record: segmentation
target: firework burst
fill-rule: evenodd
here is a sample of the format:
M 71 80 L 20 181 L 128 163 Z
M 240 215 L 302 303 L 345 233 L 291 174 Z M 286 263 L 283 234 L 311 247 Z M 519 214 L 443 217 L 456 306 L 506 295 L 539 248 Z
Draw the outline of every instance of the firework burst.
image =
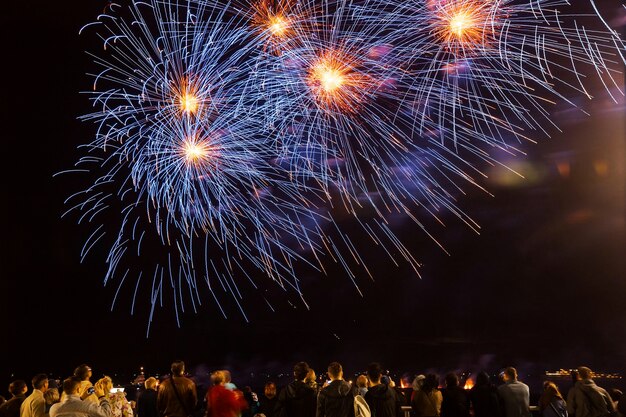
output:
M 354 242 L 335 220 L 340 214 L 352 219 L 373 244 L 383 249 L 396 264 L 401 258 L 418 271 L 419 263 L 390 226 L 396 218 L 409 219 L 435 241 L 422 216 L 443 224 L 443 213 L 450 213 L 475 231 L 479 226 L 457 206 L 456 197 L 467 186 L 481 188 L 482 166 L 500 164 L 493 152 L 522 153 L 519 143 L 536 140 L 537 131 L 547 135 L 554 125 L 548 108 L 558 101 L 569 102 L 565 90 L 591 97 L 584 82 L 590 72 L 611 91 L 625 45 L 602 18 L 607 30 L 588 30 L 579 21 L 584 17 L 565 13 L 569 5 L 565 0 L 330 1 L 269 0 L 229 2 L 203 0 L 181 1 L 150 0 L 121 10 L 115 5 L 87 28 L 96 32 L 104 44 L 103 53 L 91 56 L 102 71 L 94 75 L 94 89 L 89 94 L 95 110 L 81 118 L 97 125 L 96 139 L 82 148 L 89 153 L 76 164 L 80 170 L 93 172 L 96 178 L 92 185 L 69 198 L 70 212 L 81 211 L 80 220 L 98 225 L 85 244 L 82 257 L 109 237 L 104 212 L 121 213 L 109 245 L 107 282 L 133 286 L 132 311 L 145 290 L 153 314 L 169 288 L 177 316 L 190 304 L 195 312 L 204 299 L 201 287 L 205 286 L 223 314 L 222 294 L 229 295 L 245 316 L 243 283 L 258 290 L 272 284 L 302 296 L 297 264 L 324 273 L 325 258 L 342 266 L 356 286 L 357 277 L 352 264 L 368 270 Z M 259 270 L 267 280 L 256 281 L 249 270 Z M 143 247 L 150 246 L 150 262 L 141 255 Z M 150 280 L 143 270 L 153 270 Z

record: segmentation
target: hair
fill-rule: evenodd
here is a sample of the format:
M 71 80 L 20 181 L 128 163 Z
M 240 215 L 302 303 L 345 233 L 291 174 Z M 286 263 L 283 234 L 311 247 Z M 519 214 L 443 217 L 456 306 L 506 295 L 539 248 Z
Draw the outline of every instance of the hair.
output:
M 311 386 L 316 386 L 317 383 L 316 380 L 317 377 L 313 368 L 309 368 L 309 369 L 306 376 L 304 380 L 304 382 Z
M 184 372 L 185 368 L 185 364 L 184 361 L 180 360 L 175 360 L 171 365 L 171 369 L 172 375 L 177 376 L 182 376 Z
M 375 362 L 368 364 L 367 370 L 367 374 L 371 382 L 379 382 L 382 374 L 382 368 L 380 364 L 376 362 Z
M 580 377 L 584 380 L 589 379 L 591 378 L 593 373 L 591 369 L 585 366 L 579 366 L 577 370 Z
M 302 361 L 295 364 L 293 369 L 295 378 L 300 381 L 304 380 L 306 377 L 308 373 L 310 368 L 308 364 Z
M 105 375 L 105 376 L 99 379 L 98 382 L 104 390 L 106 394 L 107 393 L 111 391 L 110 390 L 113 386 L 113 384 L 112 379 L 108 376 Z
M 264 393 L 268 391 L 268 389 L 270 389 L 276 393 L 277 391 L 277 387 L 275 382 L 273 381 L 269 381 L 265 383 L 264 388 Z
M 51 405 L 60 402 L 60 394 L 58 389 L 56 388 L 49 388 L 44 394 L 44 398 L 47 405 Z
M 445 375 L 445 382 L 447 387 L 455 387 L 459 385 L 459 379 L 455 372 L 454 374 L 452 372 Z
M 336 362 L 331 362 L 328 366 L 328 374 L 333 378 L 338 378 L 341 374 L 343 371 L 342 365 L 340 363 Z
M 484 371 L 480 371 L 482 372 L 479 372 L 476 378 L 475 385 L 478 386 L 486 386 L 490 385 L 490 378 L 488 373 Z
M 539 403 L 540 410 L 546 409 L 550 404 L 554 398 L 559 398 L 563 401 L 563 397 L 559 390 L 557 385 L 551 381 L 545 381 L 543 384 L 543 392 L 540 398 Z
M 85 380 L 89 378 L 89 372 L 91 372 L 91 367 L 86 364 L 82 364 L 77 367 L 76 367 L 74 371 L 74 375 L 82 380 Z
M 509 378 L 513 380 L 516 380 L 518 376 L 517 371 L 514 367 L 508 367 L 502 372 Z
M 363 373 L 356 378 L 356 386 L 360 388 L 364 388 L 367 387 L 367 382 L 368 382 L 367 378 Z
M 153 377 L 149 377 L 144 381 L 144 385 L 146 389 L 153 389 L 156 387 L 157 383 L 157 379 Z
M 62 386 L 63 388 L 63 392 L 68 395 L 70 395 L 74 393 L 79 385 L 81 384 L 81 379 L 75 376 L 73 376 L 65 379 Z
M 43 388 L 43 387 L 48 380 L 48 376 L 43 373 L 41 373 L 34 376 L 31 381 L 32 385 L 34 389 L 39 389 Z
M 231 372 L 228 370 L 224 370 L 226 369 L 220 371 L 224 374 L 224 381 L 225 383 L 229 383 L 232 381 Z
M 15 380 L 9 384 L 8 390 L 12 395 L 16 396 L 22 394 L 25 387 L 26 388 L 27 387 L 26 382 L 23 380 Z
M 219 385 L 225 382 L 226 382 L 226 377 L 223 370 L 219 370 L 214 372 L 211 375 L 211 380 L 214 385 Z
M 422 391 L 429 393 L 435 389 L 437 389 L 439 384 L 439 379 L 438 375 L 430 373 L 425 376 L 424 383 L 422 387 Z

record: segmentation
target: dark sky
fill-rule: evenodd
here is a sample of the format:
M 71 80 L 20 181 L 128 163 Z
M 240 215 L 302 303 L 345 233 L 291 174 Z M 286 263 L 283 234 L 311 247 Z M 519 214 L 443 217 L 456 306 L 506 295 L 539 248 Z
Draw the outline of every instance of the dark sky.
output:
M 131 372 L 142 365 L 152 372 L 166 371 L 172 359 L 181 357 L 192 366 L 227 366 L 238 371 L 288 369 L 295 360 L 306 360 L 321 370 L 330 360 L 340 360 L 355 372 L 374 359 L 393 369 L 410 371 L 497 368 L 513 364 L 529 372 L 586 364 L 602 371 L 626 371 L 626 198 L 624 98 L 613 104 L 599 88 L 594 102 L 580 101 L 591 117 L 557 107 L 554 118 L 563 130 L 524 148 L 529 156 L 507 161 L 527 177 L 515 180 L 502 170 L 491 171 L 484 185 L 494 196 L 471 189 L 458 203 L 482 228 L 479 236 L 450 216 L 443 227 L 432 229 L 449 254 L 443 252 L 407 222 L 394 226 L 422 265 L 419 278 L 405 265 L 394 266 L 382 252 L 370 248 L 362 252 L 376 280 L 359 275 L 360 296 L 340 268 L 329 267 L 327 277 L 309 272 L 303 278 L 308 310 L 292 295 L 276 294 L 273 313 L 251 293 L 247 322 L 234 310 L 223 320 L 210 299 L 195 314 L 187 309 L 178 328 L 171 308 L 158 309 L 148 338 L 145 307 L 132 316 L 127 302 L 109 311 L 116 288 L 103 286 L 104 252 L 97 252 L 80 264 L 80 250 L 90 230 L 76 224 L 75 218 L 62 218 L 65 197 L 76 191 L 74 182 L 52 175 L 70 167 L 79 155 L 76 146 L 91 141 L 94 127 L 76 119 L 89 110 L 86 98 L 79 95 L 92 81 L 84 74 L 94 68 L 84 51 L 96 49 L 77 31 L 97 16 L 105 2 L 90 0 L 78 2 L 9 2 L 2 13 L 3 49 L 3 187 L 0 298 L 3 323 L 0 339 L 0 385 L 14 374 L 28 380 L 36 371 L 53 372 L 64 376 L 85 361 L 101 372 Z

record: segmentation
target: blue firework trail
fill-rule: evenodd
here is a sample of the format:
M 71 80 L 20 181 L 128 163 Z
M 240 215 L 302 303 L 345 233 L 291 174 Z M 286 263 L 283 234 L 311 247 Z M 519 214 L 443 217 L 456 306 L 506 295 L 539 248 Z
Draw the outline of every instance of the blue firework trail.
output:
M 592 98 L 584 82 L 593 75 L 611 92 L 624 59 L 624 42 L 599 13 L 593 0 L 588 15 L 569 14 L 567 0 L 316 1 L 269 0 L 228 2 L 208 0 L 168 1 L 135 1 L 124 7 L 114 4 L 82 31 L 98 34 L 104 49 L 91 57 L 100 71 L 93 74 L 94 90 L 88 93 L 94 109 L 80 118 L 97 126 L 94 140 L 80 148 L 86 153 L 73 170 L 96 177 L 86 189 L 68 198 L 69 212 L 80 212 L 79 221 L 96 225 L 80 256 L 108 243 L 106 283 L 118 284 L 114 304 L 129 291 L 132 313 L 148 299 L 151 323 L 157 308 L 173 303 L 179 325 L 181 313 L 212 299 L 225 317 L 224 298 L 229 296 L 245 317 L 246 287 L 265 295 L 271 285 L 298 295 L 306 306 L 299 273 L 299 264 L 324 274 L 327 262 L 341 265 L 358 290 L 358 267 L 371 274 L 349 232 L 343 231 L 339 216 L 348 216 L 368 239 L 396 263 L 407 262 L 419 276 L 419 263 L 390 225 L 399 217 L 411 221 L 436 242 L 425 221 L 440 222 L 448 212 L 478 233 L 479 226 L 455 203 L 466 187 L 481 187 L 482 166 L 500 164 L 494 153 L 522 154 L 520 142 L 532 141 L 558 127 L 550 119 L 550 106 L 574 93 Z M 600 22 L 601 30 L 585 27 L 592 18 Z

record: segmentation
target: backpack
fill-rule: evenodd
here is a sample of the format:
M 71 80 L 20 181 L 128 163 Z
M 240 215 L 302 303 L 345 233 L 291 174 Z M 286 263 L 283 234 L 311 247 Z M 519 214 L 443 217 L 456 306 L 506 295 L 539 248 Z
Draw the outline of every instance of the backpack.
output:
M 358 394 L 354 396 L 354 403 L 355 417 L 371 417 L 371 413 L 369 405 L 367 403 L 362 395 Z

